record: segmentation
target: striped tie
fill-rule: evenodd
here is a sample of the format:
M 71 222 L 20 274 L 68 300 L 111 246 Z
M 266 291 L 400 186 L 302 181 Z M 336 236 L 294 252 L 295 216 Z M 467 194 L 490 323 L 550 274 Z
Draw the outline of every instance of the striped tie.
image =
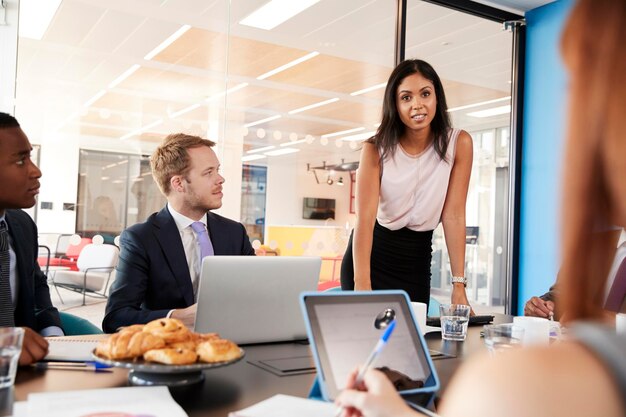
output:
M 7 327 L 14 326 L 14 311 L 11 293 L 10 278 L 10 272 L 9 237 L 6 222 L 3 220 L 0 221 L 0 327 Z

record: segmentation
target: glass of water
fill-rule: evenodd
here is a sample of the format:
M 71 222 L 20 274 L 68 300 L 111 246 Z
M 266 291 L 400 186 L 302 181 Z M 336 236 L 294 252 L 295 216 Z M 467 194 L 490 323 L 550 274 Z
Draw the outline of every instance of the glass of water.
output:
M 24 335 L 24 329 L 17 327 L 4 327 L 0 329 L 0 389 L 10 387 L 14 384 L 16 374 Z
M 501 324 L 485 325 L 483 330 L 484 336 L 484 342 L 491 355 L 495 355 L 520 346 L 522 345 L 524 333 L 524 328 L 513 323 Z
M 442 339 L 446 340 L 463 341 L 465 340 L 467 333 L 470 311 L 470 306 L 458 304 L 442 304 L 440 307 L 440 315 Z

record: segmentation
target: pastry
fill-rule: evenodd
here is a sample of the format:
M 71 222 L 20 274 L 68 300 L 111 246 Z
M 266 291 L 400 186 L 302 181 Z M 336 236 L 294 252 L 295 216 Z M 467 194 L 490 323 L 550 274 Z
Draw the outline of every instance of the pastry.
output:
M 149 333 L 139 332 L 126 332 L 122 331 L 112 335 L 107 339 L 100 342 L 96 348 L 96 354 L 113 360 L 126 359 L 131 359 L 142 356 L 147 350 L 161 348 L 165 346 L 165 342 L 160 338 Z
M 192 350 L 180 348 L 165 348 L 161 349 L 155 349 L 145 352 L 143 356 L 146 361 L 154 362 L 171 365 L 182 365 L 195 363 L 198 355 Z
M 179 319 L 163 318 L 161 319 L 153 320 L 144 326 L 143 331 L 162 338 L 167 343 L 183 342 L 188 340 L 191 332 Z
M 240 348 L 236 344 L 229 340 L 223 339 L 214 339 L 212 340 L 208 340 L 198 344 L 196 351 L 198 354 L 200 361 L 210 363 L 220 362 L 232 360 L 239 358 L 241 354 Z

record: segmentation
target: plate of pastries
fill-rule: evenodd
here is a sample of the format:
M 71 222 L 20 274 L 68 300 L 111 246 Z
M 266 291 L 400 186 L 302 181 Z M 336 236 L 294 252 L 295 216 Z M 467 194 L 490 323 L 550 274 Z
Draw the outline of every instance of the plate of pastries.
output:
M 93 352 L 94 359 L 101 363 L 118 367 L 130 368 L 136 371 L 156 373 L 182 373 L 227 365 L 239 361 L 244 355 L 244 351 L 232 341 L 220 338 L 218 334 L 214 333 L 201 334 L 192 332 L 179 320 L 171 318 L 164 318 L 155 320 L 144 325 L 133 325 L 122 328 L 116 333 L 101 341 Z

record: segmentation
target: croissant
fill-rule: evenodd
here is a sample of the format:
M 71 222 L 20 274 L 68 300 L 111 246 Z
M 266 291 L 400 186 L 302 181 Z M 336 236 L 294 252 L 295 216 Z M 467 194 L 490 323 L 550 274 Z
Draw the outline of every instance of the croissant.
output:
M 135 358 L 141 356 L 148 350 L 162 348 L 166 345 L 163 339 L 152 334 L 144 332 L 122 331 L 112 335 L 107 339 L 100 342 L 96 349 L 96 354 L 114 360 Z

